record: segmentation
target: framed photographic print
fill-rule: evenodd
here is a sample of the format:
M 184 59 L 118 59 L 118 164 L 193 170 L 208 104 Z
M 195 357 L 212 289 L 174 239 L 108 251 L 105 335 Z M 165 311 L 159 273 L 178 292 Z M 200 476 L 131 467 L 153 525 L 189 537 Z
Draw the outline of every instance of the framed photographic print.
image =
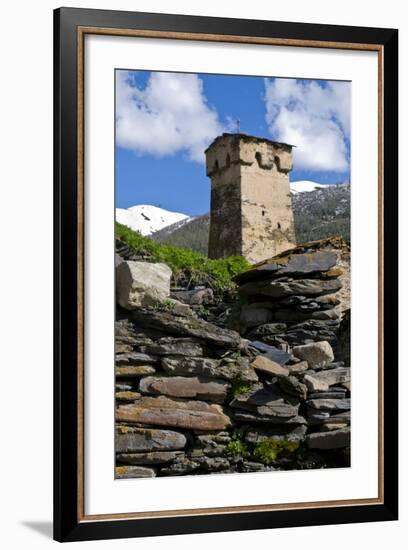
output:
M 65 541 L 390 520 L 397 519 L 397 30 L 63 8 L 55 11 L 55 336 L 54 485 L 55 539 Z

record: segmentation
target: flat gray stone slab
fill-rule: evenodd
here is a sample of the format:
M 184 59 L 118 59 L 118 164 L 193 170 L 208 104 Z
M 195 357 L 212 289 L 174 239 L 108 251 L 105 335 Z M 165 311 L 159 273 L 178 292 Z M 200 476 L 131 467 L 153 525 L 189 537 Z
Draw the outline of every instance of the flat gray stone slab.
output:
M 292 355 L 274 346 L 255 340 L 250 342 L 249 346 L 261 352 L 265 356 L 279 364 L 282 365 L 286 364 L 292 357 Z
M 176 376 L 172 377 L 149 377 L 142 378 L 138 387 L 142 393 L 167 395 L 171 397 L 190 398 L 195 398 L 218 402 L 223 402 L 231 385 L 224 381 L 207 379 L 199 377 L 180 377 Z
M 115 437 L 115 451 L 119 453 L 162 451 L 178 450 L 182 449 L 186 446 L 187 440 L 184 434 L 177 432 L 168 430 L 152 429 L 121 425 L 117 425 Z
M 325 370 L 317 372 L 312 372 L 305 374 L 304 381 L 310 391 L 328 391 L 331 386 L 337 384 L 341 384 L 350 382 L 351 377 L 350 368 L 344 368 L 340 367 L 338 368 Z
M 131 465 L 164 464 L 171 462 L 178 457 L 183 455 L 184 453 L 180 451 L 154 451 L 152 452 L 128 453 L 119 453 L 116 457 L 118 461 L 122 463 Z
M 289 276 L 297 276 L 308 275 L 328 271 L 337 264 L 337 256 L 335 252 L 331 251 L 317 251 L 301 254 L 293 254 L 274 259 L 268 260 L 260 264 L 254 268 L 243 273 L 237 276 L 235 280 L 239 284 L 250 281 L 268 278 L 279 277 L 284 275 Z
M 321 410 L 332 411 L 334 410 L 339 411 L 343 411 L 350 410 L 351 403 L 349 398 L 341 399 L 329 399 L 310 399 L 305 402 L 310 407 L 317 410 Z
M 207 378 L 221 379 L 231 381 L 238 379 L 243 382 L 250 383 L 258 382 L 258 377 L 255 371 L 249 364 L 249 359 L 244 357 L 229 360 L 227 359 L 221 360 L 209 358 L 179 357 L 164 357 L 162 360 L 162 368 L 169 374 L 173 376 L 201 376 Z
M 347 447 L 350 445 L 350 429 L 348 428 L 341 429 L 330 431 L 313 433 L 306 436 L 306 443 L 309 448 L 316 449 L 335 449 Z
M 299 405 L 293 405 L 288 402 L 279 394 L 268 388 L 260 388 L 236 397 L 231 401 L 230 406 L 235 409 L 239 409 L 255 413 L 262 416 L 269 416 L 283 418 L 297 417 Z
M 176 315 L 170 312 L 150 310 L 136 310 L 131 313 L 132 318 L 144 327 L 153 328 L 157 330 L 162 330 L 169 334 L 184 336 L 191 336 L 211 343 L 218 347 L 224 348 L 239 349 L 242 345 L 242 341 L 240 336 L 236 331 L 221 328 L 204 320 L 190 316 Z
M 266 296 L 278 299 L 293 295 L 312 296 L 317 296 L 334 293 L 342 288 L 342 282 L 338 279 L 321 280 L 317 279 L 299 279 L 299 280 L 259 282 L 250 282 L 243 285 L 239 290 L 240 294 L 247 296 L 255 295 Z

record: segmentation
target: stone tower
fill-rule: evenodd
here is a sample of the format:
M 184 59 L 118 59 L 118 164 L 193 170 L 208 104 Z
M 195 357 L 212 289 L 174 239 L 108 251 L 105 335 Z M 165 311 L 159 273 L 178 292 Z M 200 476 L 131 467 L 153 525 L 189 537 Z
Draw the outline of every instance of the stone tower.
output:
M 241 255 L 247 258 L 250 263 L 260 262 L 294 246 L 296 242 L 288 174 L 292 168 L 292 146 L 243 134 L 224 134 L 216 138 L 206 151 L 206 160 L 207 174 L 211 179 L 211 209 L 209 247 L 209 258 L 220 258 L 232 255 Z

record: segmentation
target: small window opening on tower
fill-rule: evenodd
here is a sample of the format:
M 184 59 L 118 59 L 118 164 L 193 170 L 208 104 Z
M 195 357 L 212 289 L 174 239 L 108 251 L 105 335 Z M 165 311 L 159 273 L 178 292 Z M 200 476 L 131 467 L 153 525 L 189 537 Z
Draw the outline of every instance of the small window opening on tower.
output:
M 281 229 L 281 225 L 278 221 L 277 226 L 278 227 L 276 228 Z
M 231 155 L 227 154 L 226 159 L 226 165 L 227 169 L 229 167 L 231 162 L 230 156 Z
M 266 215 L 265 214 L 265 210 L 262 210 L 262 216 Z
M 255 158 L 257 162 L 260 167 L 262 166 L 261 159 L 261 153 L 257 152 L 255 154 Z

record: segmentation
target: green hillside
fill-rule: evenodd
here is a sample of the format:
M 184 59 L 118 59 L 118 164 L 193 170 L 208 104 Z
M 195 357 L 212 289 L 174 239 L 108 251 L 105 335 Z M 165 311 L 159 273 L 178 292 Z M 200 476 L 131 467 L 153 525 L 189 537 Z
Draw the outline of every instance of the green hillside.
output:
M 180 227 L 179 224 L 174 224 L 156 232 L 151 236 L 155 241 L 184 248 L 189 248 L 203 255 L 207 255 L 208 251 L 209 219 L 209 213 L 195 218 Z

